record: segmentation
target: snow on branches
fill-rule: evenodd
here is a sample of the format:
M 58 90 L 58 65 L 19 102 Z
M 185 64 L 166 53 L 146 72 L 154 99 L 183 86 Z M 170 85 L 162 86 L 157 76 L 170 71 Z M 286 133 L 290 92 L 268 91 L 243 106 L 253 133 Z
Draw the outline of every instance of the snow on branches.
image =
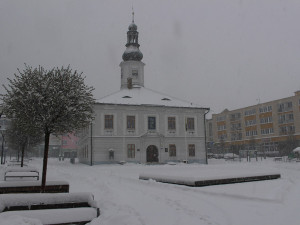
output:
M 7 93 L 3 97 L 4 108 L 6 116 L 17 118 L 26 126 L 40 128 L 46 133 L 66 133 L 75 131 L 85 126 L 90 122 L 92 118 L 94 98 L 91 92 L 95 89 L 84 84 L 84 77 L 82 77 L 82 73 L 74 72 L 69 67 L 54 68 L 49 71 L 40 66 L 36 69 L 26 65 L 23 71 L 18 70 L 18 72 L 12 80 L 9 79 L 9 88 L 5 87 Z

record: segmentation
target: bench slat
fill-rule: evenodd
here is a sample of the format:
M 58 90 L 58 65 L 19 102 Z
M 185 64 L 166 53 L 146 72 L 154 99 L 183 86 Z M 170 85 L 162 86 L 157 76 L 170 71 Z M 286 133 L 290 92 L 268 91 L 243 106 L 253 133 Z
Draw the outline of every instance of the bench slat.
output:
M 95 206 L 94 198 L 92 194 L 83 192 L 85 193 L 59 193 L 55 194 L 47 193 L 20 194 L 6 194 L 0 195 L 0 212 L 5 210 L 11 210 L 12 207 L 27 206 L 29 210 L 31 207 L 35 207 L 36 209 L 40 206 L 41 208 L 54 207 L 55 205 L 58 207 L 62 207 L 66 205 L 74 207 L 83 207 L 84 202 L 86 205 L 84 206 Z
M 40 193 L 41 191 L 41 182 L 39 181 L 21 181 L 23 182 L 17 181 L 10 181 L 8 182 L 0 182 L 0 194 L 24 193 Z M 69 186 L 68 182 L 64 181 L 47 181 L 46 184 L 45 189 L 45 193 L 68 193 L 69 191 Z

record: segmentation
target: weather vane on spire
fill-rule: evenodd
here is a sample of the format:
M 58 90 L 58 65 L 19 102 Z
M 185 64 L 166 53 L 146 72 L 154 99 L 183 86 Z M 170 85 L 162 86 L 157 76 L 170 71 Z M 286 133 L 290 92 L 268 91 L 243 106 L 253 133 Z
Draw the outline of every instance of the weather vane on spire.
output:
M 134 23 L 134 10 L 132 5 L 132 23 Z

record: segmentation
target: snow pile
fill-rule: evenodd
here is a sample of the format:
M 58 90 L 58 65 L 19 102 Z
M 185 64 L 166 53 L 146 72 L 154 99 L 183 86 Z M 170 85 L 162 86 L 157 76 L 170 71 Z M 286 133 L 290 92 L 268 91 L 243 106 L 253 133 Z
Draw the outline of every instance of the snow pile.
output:
M 24 218 L 29 218 L 33 219 L 33 218 L 38 221 L 41 221 L 42 224 L 61 224 L 70 223 L 76 221 L 82 222 L 83 221 L 89 221 L 97 217 L 97 210 L 94 208 L 90 208 L 84 207 L 86 208 L 66 208 L 60 209 L 38 210 L 33 210 L 15 211 L 11 211 L 5 212 L 0 214 L 0 221 L 4 220 L 8 220 L 17 216 L 20 216 Z M 10 225 L 15 225 L 12 223 L 10 223 Z M 2 225 L 1 222 L 0 223 Z
M 277 225 L 299 225 L 300 179 L 300 163 L 276 162 L 271 159 L 247 162 L 229 161 L 222 159 L 209 159 L 209 165 L 198 164 L 152 165 L 127 164 L 123 165 L 99 165 L 91 166 L 80 164 L 74 164 L 56 159 L 49 159 L 47 180 L 64 180 L 70 183 L 70 193 L 85 191 L 92 193 L 102 214 L 89 224 L 94 225 L 120 225 L 124 224 L 137 225 L 155 225 L 159 224 L 168 225 L 180 224 L 195 225 L 264 225 L 268 224 Z M 139 174 L 150 174 L 155 175 L 204 178 L 232 176 L 238 176 L 244 174 L 259 174 L 262 173 L 281 173 L 281 179 L 263 181 L 200 187 L 191 187 L 162 183 L 151 180 L 139 180 Z M 37 169 L 42 169 L 42 159 L 35 159 L 31 162 Z M 3 167 L 0 166 L 0 174 Z M 22 225 L 28 225 L 25 221 Z M 17 224 L 13 222 L 9 224 Z
M 0 212 L 2 212 L 5 208 L 9 208 L 13 206 L 27 206 L 30 208 L 31 205 L 38 205 L 42 204 L 46 205 L 55 204 L 72 203 L 76 203 L 87 202 L 90 206 L 95 207 L 97 207 L 95 201 L 94 203 L 93 195 L 90 193 L 54 193 L 56 194 L 48 193 L 36 193 L 32 194 L 1 194 L 0 197 Z
M 37 219 L 28 218 L 16 215 L 12 215 L 5 218 L 1 218 L 0 224 L 3 225 L 43 225 L 41 221 Z

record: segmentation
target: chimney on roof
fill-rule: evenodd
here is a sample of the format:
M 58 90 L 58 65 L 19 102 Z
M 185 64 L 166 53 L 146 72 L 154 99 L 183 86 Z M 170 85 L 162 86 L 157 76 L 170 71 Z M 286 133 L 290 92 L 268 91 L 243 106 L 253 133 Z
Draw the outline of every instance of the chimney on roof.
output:
M 128 78 L 127 81 L 127 87 L 128 89 L 132 89 L 132 78 Z

